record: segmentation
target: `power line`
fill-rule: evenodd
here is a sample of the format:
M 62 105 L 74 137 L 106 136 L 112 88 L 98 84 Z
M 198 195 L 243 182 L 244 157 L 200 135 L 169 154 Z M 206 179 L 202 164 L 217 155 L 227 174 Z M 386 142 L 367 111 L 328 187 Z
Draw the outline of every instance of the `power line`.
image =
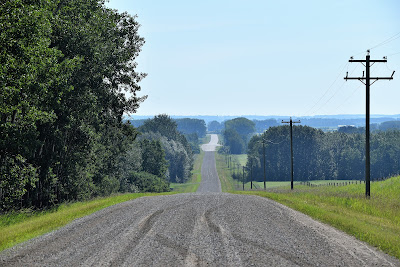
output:
M 336 94 L 340 91 L 341 91 L 341 90 L 346 83 L 344 80 L 341 85 L 336 89 L 329 99 L 326 100 L 320 107 L 315 110 L 310 114 L 315 114 L 331 101 Z M 357 66 L 349 73 L 351 74 L 356 70 L 358 66 Z
M 395 55 L 400 54 L 400 52 L 398 52 L 394 53 L 387 56 L 391 56 Z
M 336 78 L 333 82 L 328 88 L 325 92 L 318 100 L 305 114 L 307 115 L 310 111 L 314 109 L 314 107 L 318 105 L 318 104 L 325 96 L 330 90 L 332 87 L 336 82 L 340 76 L 343 72 L 343 71 L 347 66 L 348 68 L 349 63 L 347 62 L 341 69 Z
M 393 41 L 399 38 L 400 38 L 400 32 L 397 33 L 391 37 L 374 46 L 368 49 L 369 50 L 371 50 L 383 45 L 384 45 Z

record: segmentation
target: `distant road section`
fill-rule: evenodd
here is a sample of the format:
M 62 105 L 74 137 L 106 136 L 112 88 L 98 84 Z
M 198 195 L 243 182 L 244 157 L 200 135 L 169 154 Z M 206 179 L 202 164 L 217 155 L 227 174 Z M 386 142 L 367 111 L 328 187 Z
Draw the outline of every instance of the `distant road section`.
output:
M 215 151 L 217 146 L 222 146 L 218 144 L 218 135 L 216 134 L 212 134 L 210 135 L 211 137 L 210 142 L 207 144 L 203 144 L 201 147 L 203 151 L 208 152 Z
M 0 266 L 186 266 L 280 266 L 284 267 L 293 266 L 400 266 L 399 261 L 340 231 L 314 220 L 307 216 L 271 200 L 257 196 L 220 193 L 221 188 L 215 168 L 214 151 L 219 138 L 212 134 L 210 143 L 203 146 L 205 154 L 202 172 L 202 182 L 197 193 L 149 197 L 144 197 L 112 206 L 77 220 L 60 229 L 0 253 Z
M 203 144 L 201 148 L 205 153 L 202 165 L 201 172 L 202 179 L 197 191 L 198 193 L 213 192 L 221 192 L 221 186 L 220 182 L 216 168 L 215 158 L 215 154 L 216 147 L 221 145 L 218 145 L 218 136 L 215 134 L 211 134 L 211 141 L 207 144 Z

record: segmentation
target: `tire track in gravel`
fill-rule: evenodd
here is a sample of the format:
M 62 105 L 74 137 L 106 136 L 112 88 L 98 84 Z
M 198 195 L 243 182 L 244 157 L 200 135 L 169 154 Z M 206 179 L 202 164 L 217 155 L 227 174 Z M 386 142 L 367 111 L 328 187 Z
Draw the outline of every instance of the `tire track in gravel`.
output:
M 0 253 L 0 266 L 180 266 L 340 266 L 400 266 L 399 261 L 356 239 L 271 200 L 255 196 L 207 192 L 216 189 L 215 177 L 213 173 L 214 159 L 208 158 L 204 163 L 208 178 L 202 193 L 182 194 L 140 198 L 112 206 L 75 221 L 63 228 Z M 204 153 L 214 153 L 212 150 Z

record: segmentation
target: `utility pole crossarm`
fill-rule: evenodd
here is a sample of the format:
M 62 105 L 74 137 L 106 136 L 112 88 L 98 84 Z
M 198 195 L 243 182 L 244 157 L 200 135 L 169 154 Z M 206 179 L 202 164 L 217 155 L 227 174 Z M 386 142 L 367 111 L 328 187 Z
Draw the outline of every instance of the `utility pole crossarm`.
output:
M 290 116 L 290 121 L 283 121 L 282 119 L 282 123 L 289 123 L 290 127 L 290 138 L 291 156 L 291 190 L 293 190 L 293 178 L 294 174 L 293 169 L 293 134 L 292 136 L 293 123 L 301 123 L 300 120 L 294 122 Z
M 379 62 L 387 62 L 387 59 L 377 60 L 371 60 L 373 59 L 369 60 L 369 62 L 374 62 L 372 63 Z M 356 60 L 350 59 L 349 62 L 355 62 L 364 63 L 368 61 L 366 60 Z
M 392 80 L 395 72 L 394 70 L 391 77 L 370 77 L 370 69 L 373 64 L 378 62 L 381 63 L 387 63 L 387 58 L 383 56 L 383 59 L 377 60 L 370 59 L 370 50 L 367 50 L 366 60 L 354 60 L 352 56 L 348 62 L 357 62 L 362 63 L 365 67 L 365 72 L 363 71 L 362 77 L 348 77 L 348 71 L 346 74 L 345 80 L 358 80 L 363 83 L 366 87 L 366 109 L 365 140 L 366 138 L 365 147 L 365 173 L 366 197 L 369 198 L 370 196 L 370 86 L 374 83 L 379 80 Z

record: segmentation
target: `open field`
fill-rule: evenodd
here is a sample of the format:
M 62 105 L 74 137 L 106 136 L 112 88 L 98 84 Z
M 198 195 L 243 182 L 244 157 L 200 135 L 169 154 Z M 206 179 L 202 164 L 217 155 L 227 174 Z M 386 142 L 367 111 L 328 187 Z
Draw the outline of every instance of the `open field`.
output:
M 67 204 L 63 204 L 58 207 L 48 211 L 35 212 L 15 213 L 0 215 L 0 251 L 30 239 L 44 234 L 59 228 L 74 220 L 85 216 L 107 207 L 123 202 L 145 196 L 153 196 L 171 194 L 175 193 L 167 192 L 169 193 L 139 193 L 123 194 L 102 198 L 98 198 L 93 200 L 82 202 L 78 202 Z
M 370 244 L 377 247 L 383 251 L 400 259 L 400 175 L 385 181 L 371 183 L 371 199 L 365 199 L 365 184 L 353 184 L 345 186 L 335 187 L 331 186 L 311 187 L 297 184 L 292 192 L 289 186 L 280 187 L 267 192 L 261 191 L 235 191 L 232 193 L 247 194 L 253 194 L 272 199 L 308 215 L 325 223 L 329 224 Z
M 191 179 L 186 183 L 171 183 L 170 186 L 173 190 L 173 192 L 180 193 L 185 193 L 196 192 L 200 184 L 201 180 L 201 166 L 203 161 L 204 155 L 204 151 L 201 150 L 200 154 L 196 155 L 195 156 L 194 166 Z

